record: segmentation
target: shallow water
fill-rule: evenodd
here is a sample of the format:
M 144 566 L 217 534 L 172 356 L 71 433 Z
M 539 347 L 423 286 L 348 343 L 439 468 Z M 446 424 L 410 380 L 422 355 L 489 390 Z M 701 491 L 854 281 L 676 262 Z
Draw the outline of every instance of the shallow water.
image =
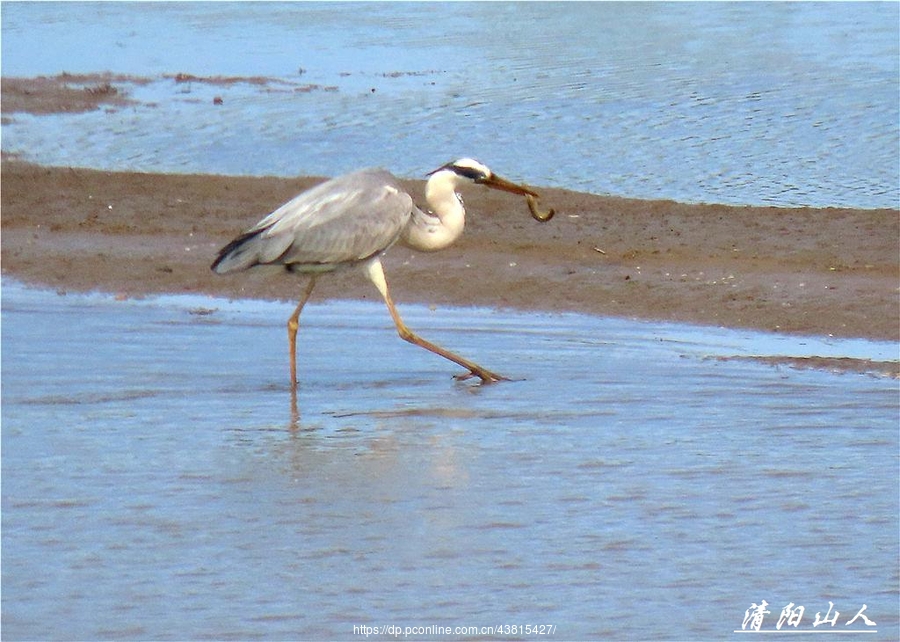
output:
M 112 71 L 155 78 L 157 82 L 130 88 L 139 106 L 54 116 L 4 115 L 3 149 L 43 163 L 146 171 L 330 176 L 379 163 L 402 176 L 419 177 L 455 156 L 476 156 L 502 173 L 534 184 L 635 197 L 723 203 L 871 207 L 899 207 L 900 9 L 896 3 L 377 3 L 363 5 L 295 3 L 9 3 L 3 6 L 2 56 L 4 76 Z M 180 83 L 161 77 L 182 72 L 203 76 L 264 76 L 274 79 L 269 85 Z
M 2 626 L 6 639 L 350 639 L 357 625 L 438 626 L 556 625 L 554 639 L 722 639 L 741 627 L 746 608 L 765 599 L 771 607 L 763 628 L 771 629 L 788 601 L 807 607 L 799 629 L 813 631 L 814 614 L 834 603 L 843 628 L 863 606 L 878 632 L 864 639 L 898 638 L 898 392 L 896 380 L 720 360 L 723 356 L 824 354 L 896 359 L 896 346 L 588 317 L 402 306 L 411 328 L 518 381 L 483 387 L 452 381 L 455 366 L 397 339 L 383 306 L 371 303 L 310 304 L 301 327 L 299 420 L 291 415 L 284 326 L 291 304 L 174 296 L 124 302 L 107 295 L 57 295 L 4 280 L 2 306 Z

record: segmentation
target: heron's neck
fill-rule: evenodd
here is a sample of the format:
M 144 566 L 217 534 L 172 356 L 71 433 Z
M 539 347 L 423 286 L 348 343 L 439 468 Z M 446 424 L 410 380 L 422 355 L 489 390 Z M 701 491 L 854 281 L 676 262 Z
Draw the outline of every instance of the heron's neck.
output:
M 450 245 L 462 234 L 465 223 L 465 209 L 456 191 L 459 176 L 453 172 L 442 170 L 431 176 L 427 183 L 425 193 L 430 212 L 423 212 L 415 207 L 409 222 L 402 232 L 402 241 L 412 248 L 423 251 L 434 251 L 443 249 Z

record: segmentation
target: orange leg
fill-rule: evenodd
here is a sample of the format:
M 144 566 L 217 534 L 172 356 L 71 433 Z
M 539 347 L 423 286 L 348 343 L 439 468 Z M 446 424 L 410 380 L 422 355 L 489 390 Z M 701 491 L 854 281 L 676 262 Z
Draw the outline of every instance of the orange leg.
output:
M 296 388 L 298 381 L 297 377 L 296 356 L 296 337 L 299 327 L 299 317 L 302 310 L 312 294 L 316 281 L 316 276 L 312 275 L 304 293 L 293 313 L 287 323 L 289 344 L 290 372 L 292 390 Z
M 407 327 L 400 316 L 390 296 L 380 260 L 377 258 L 368 263 L 366 268 L 368 276 L 378 289 L 384 300 L 394 322 L 399 335 L 402 339 L 426 349 L 467 369 L 469 373 L 455 376 L 460 380 L 475 376 L 479 377 L 483 383 L 491 383 L 507 379 L 447 350 L 420 337 Z

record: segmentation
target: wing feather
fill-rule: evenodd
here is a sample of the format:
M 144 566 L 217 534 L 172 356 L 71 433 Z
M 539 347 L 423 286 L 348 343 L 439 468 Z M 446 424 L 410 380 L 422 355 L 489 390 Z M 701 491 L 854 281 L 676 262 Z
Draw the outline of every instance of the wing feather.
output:
M 363 260 L 384 251 L 394 243 L 409 219 L 412 209 L 412 198 L 400 189 L 395 178 L 384 170 L 370 168 L 327 181 L 300 194 L 271 213 L 223 249 L 213 266 L 214 271 L 225 273 L 244 269 L 260 264 L 282 264 L 311 269 L 326 269 Z

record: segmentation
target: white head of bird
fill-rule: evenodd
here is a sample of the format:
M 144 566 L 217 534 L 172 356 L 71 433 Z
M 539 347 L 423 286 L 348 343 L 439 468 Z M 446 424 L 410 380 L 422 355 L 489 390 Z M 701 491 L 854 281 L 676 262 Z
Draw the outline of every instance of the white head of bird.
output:
M 458 191 L 460 184 L 469 181 L 488 187 L 522 195 L 535 194 L 532 190 L 497 176 L 484 164 L 471 158 L 462 158 L 442 166 L 428 174 L 429 178 L 425 190 L 425 197 L 430 211 L 421 213 L 416 212 L 401 236 L 403 243 L 421 251 L 434 251 L 446 248 L 462 234 L 465 223 L 465 209 Z

